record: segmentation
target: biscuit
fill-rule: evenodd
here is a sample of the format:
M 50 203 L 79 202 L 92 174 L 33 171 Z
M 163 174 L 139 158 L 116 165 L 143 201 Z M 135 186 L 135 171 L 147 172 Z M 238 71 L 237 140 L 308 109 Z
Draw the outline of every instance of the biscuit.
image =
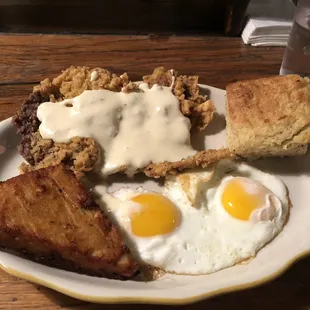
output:
M 244 157 L 285 156 L 304 155 L 307 150 L 307 144 L 310 143 L 310 96 L 309 79 L 301 77 L 297 75 L 288 75 L 263 78 L 254 80 L 247 80 L 229 84 L 226 88 L 227 93 L 226 112 L 226 132 L 227 144 L 230 151 L 235 154 Z

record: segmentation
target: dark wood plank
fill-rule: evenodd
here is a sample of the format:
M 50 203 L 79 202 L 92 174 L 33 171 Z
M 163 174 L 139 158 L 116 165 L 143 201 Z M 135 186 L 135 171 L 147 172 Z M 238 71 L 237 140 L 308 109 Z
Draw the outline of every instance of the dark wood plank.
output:
M 229 82 L 241 79 L 255 78 L 278 73 L 284 48 L 255 48 L 243 45 L 239 38 L 216 37 L 137 36 L 46 35 L 9 35 L 1 34 L 0 39 L 0 70 L 2 74 L 0 84 L 0 119 L 5 118 L 12 114 L 28 93 L 32 91 L 32 86 L 47 77 L 51 78 L 59 74 L 62 70 L 71 65 L 84 65 L 92 67 L 100 66 L 117 73 L 128 72 L 133 80 L 141 79 L 143 75 L 150 73 L 155 67 L 163 65 L 169 68 L 174 68 L 184 74 L 196 74 L 200 76 L 200 82 L 222 88 Z
M 209 33 L 214 31 L 224 34 L 237 35 L 241 30 L 245 13 L 249 0 L 211 0 L 207 1 L 201 0 L 124 0 L 112 1 L 90 0 L 68 0 L 64 1 L 54 0 L 20 0 L 16 1 L 2 0 L 0 4 L 0 31 L 27 32 L 50 32 L 91 33 L 133 33 L 137 34 L 162 33 Z
M 101 66 L 118 73 L 126 70 L 134 79 L 150 72 L 154 67 L 162 65 L 176 69 L 185 74 L 197 74 L 201 76 L 201 82 L 223 87 L 232 80 L 278 73 L 283 53 L 283 48 L 277 48 L 263 47 L 257 48 L 245 46 L 239 38 L 215 37 L 184 37 L 156 36 L 152 37 L 144 36 L 112 36 L 64 35 L 0 35 L 0 42 L 1 47 L 0 70 L 3 74 L 1 83 L 11 83 L 36 82 L 46 77 L 56 75 L 63 69 L 71 65 Z
M 31 84 L 20 84 L 22 85 L 15 84 L 16 85 L 12 84 L 8 85 L 0 85 L 0 120 L 2 120 L 11 116 L 15 113 L 20 106 L 23 100 L 28 96 L 30 92 L 32 92 L 33 85 Z

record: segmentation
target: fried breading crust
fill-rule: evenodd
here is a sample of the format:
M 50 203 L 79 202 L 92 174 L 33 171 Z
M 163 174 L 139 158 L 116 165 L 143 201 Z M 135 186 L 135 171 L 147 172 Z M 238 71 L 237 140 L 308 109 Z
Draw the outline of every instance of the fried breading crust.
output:
M 99 157 L 99 147 L 93 139 L 80 137 L 73 138 L 69 143 L 55 143 L 49 139 L 43 139 L 38 131 L 40 123 L 36 115 L 38 106 L 43 102 L 50 101 L 54 102 L 79 95 L 85 90 L 107 89 L 113 91 L 122 91 L 127 92 L 136 91 L 138 87 L 137 83 L 132 83 L 126 73 L 119 76 L 104 69 L 98 68 L 91 69 L 86 67 L 75 67 L 71 66 L 60 75 L 52 80 L 46 79 L 33 89 L 35 90 L 24 103 L 21 108 L 13 118 L 13 123 L 17 128 L 17 132 L 21 134 L 22 138 L 19 148 L 20 153 L 30 165 L 23 164 L 20 168 L 21 172 L 27 172 L 32 170 L 56 165 L 63 163 L 73 171 L 79 178 L 85 173 L 92 170 L 98 161 Z M 145 82 L 151 86 L 156 83 L 162 86 L 172 86 L 173 93 L 180 100 L 180 109 L 185 116 L 189 117 L 195 130 L 203 130 L 210 122 L 213 118 L 215 108 L 212 101 L 199 94 L 198 80 L 198 76 L 178 76 L 175 71 L 159 67 L 150 75 L 143 78 Z M 162 170 L 160 174 L 149 172 L 145 173 L 150 176 L 164 176 L 163 171 L 183 170 L 183 161 L 174 163 L 160 163 L 154 169 L 149 166 L 143 171 L 157 171 Z M 195 157 L 187 159 L 187 162 L 193 162 L 198 157 L 206 158 L 198 153 Z M 169 165 L 175 167 L 170 169 L 164 168 L 158 168 Z M 93 72 L 96 72 L 96 78 L 92 80 L 91 76 Z
M 13 249 L 23 253 L 38 261 L 49 265 L 90 275 L 103 276 L 111 278 L 126 279 L 135 275 L 138 269 L 137 265 L 117 228 L 100 209 L 96 203 L 77 180 L 72 173 L 60 165 L 27 173 L 0 183 L 0 245 L 9 249 Z
M 90 138 L 75 137 L 71 139 L 69 143 L 56 143 L 50 139 L 42 139 L 38 131 L 31 136 L 31 146 L 30 153 L 36 165 L 32 166 L 25 163 L 22 163 L 20 167 L 20 173 L 26 173 L 35 170 L 65 163 L 75 174 L 79 179 L 83 176 L 85 172 L 91 171 L 99 158 L 99 149 L 94 139 Z
M 206 96 L 200 95 L 198 83 L 198 76 L 178 76 L 176 70 L 167 70 L 163 67 L 159 67 L 154 70 L 152 74 L 143 77 L 143 81 L 149 85 L 149 88 L 155 84 L 158 84 L 162 86 L 172 86 L 172 92 L 180 100 L 180 107 L 183 114 L 191 119 L 192 127 L 194 131 L 198 130 L 200 131 L 206 128 L 213 118 L 216 109 L 212 101 L 208 100 Z
M 226 158 L 233 157 L 232 153 L 228 149 L 224 149 L 214 150 L 211 149 L 209 150 L 199 152 L 195 155 L 182 160 L 177 162 L 166 162 L 151 164 L 146 167 L 143 171 L 146 175 L 150 177 L 157 178 L 163 177 L 167 175 L 171 175 L 176 174 L 185 170 L 194 168 L 199 167 L 206 167 L 218 161 Z

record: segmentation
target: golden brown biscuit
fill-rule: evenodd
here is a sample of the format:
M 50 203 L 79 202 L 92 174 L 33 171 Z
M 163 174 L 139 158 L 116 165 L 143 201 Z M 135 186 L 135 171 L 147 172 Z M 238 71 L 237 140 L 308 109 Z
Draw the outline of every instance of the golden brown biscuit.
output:
M 245 157 L 278 156 L 285 156 L 302 155 L 306 153 L 308 143 L 310 143 L 310 96 L 309 79 L 301 77 L 297 75 L 289 75 L 287 76 L 279 76 L 250 80 L 233 83 L 226 87 L 227 95 L 227 101 L 226 106 L 227 114 L 226 118 L 227 126 L 227 143 L 229 150 L 235 154 Z

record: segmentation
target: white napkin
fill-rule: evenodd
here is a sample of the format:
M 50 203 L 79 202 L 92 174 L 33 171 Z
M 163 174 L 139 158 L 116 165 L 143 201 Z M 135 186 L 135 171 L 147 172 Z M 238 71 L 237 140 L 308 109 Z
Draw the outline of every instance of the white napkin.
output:
M 243 31 L 242 36 L 244 43 L 256 46 L 285 46 L 288 40 L 294 16 L 294 10 L 295 8 L 292 0 L 251 0 L 246 13 L 249 18 Z
M 292 25 L 292 21 L 288 21 L 272 19 L 267 19 L 263 17 L 255 17 L 249 19 L 243 31 L 241 36 L 245 44 L 250 44 L 253 46 L 285 46 L 287 43 Z

